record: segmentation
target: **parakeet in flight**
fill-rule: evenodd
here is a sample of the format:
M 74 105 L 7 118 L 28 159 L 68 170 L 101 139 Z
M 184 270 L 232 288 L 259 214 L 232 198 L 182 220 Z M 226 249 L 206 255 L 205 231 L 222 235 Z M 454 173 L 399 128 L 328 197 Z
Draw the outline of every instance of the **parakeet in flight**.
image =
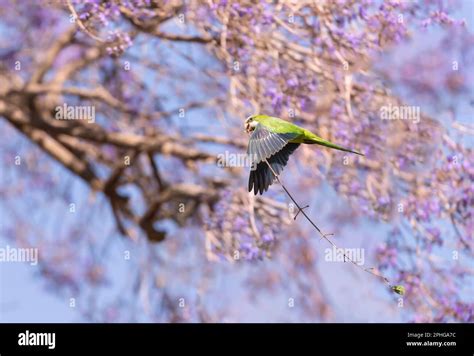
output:
M 251 133 L 247 151 L 251 164 L 251 168 L 248 185 L 249 193 L 253 188 L 255 196 L 258 193 L 263 194 L 273 182 L 276 177 L 266 163 L 268 162 L 275 173 L 279 175 L 287 163 L 289 156 L 297 149 L 300 144 L 316 144 L 343 151 L 354 153 L 363 156 L 361 153 L 337 145 L 323 139 L 311 132 L 294 124 L 276 117 L 264 115 L 252 115 L 245 120 L 245 129 L 247 133 Z

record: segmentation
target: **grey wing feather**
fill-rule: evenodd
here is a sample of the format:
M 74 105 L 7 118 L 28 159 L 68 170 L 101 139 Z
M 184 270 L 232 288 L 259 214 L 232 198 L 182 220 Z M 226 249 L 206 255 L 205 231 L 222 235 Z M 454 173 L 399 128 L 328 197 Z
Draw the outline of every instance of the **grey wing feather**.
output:
M 289 157 L 300 145 L 296 143 L 288 143 L 279 151 L 267 159 L 267 162 L 264 161 L 257 164 L 254 170 L 250 171 L 248 186 L 249 192 L 253 190 L 255 195 L 258 193 L 262 194 L 273 183 L 275 176 L 272 171 L 268 166 L 268 164 L 272 167 L 273 171 L 278 175 L 282 172 L 288 161 Z
M 293 133 L 275 133 L 270 131 L 260 124 L 258 124 L 250 138 L 247 150 L 251 164 L 257 164 L 269 158 L 276 153 L 284 148 L 288 143 L 288 142 L 297 137 L 297 134 Z

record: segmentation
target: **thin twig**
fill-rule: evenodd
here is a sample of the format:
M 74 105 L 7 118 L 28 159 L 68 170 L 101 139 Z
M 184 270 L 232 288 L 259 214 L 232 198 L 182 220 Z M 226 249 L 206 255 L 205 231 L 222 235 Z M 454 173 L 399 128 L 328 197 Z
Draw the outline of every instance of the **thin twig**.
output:
M 83 23 L 80 19 L 75 9 L 70 0 L 67 0 L 67 6 L 68 8 L 71 12 L 74 17 L 75 20 L 82 31 L 86 34 L 93 39 L 102 43 L 105 43 L 106 41 L 90 32 Z
M 399 294 L 403 294 L 403 287 L 394 285 L 392 285 L 388 279 L 382 275 L 377 273 L 373 271 L 373 268 L 364 268 L 359 265 L 352 259 L 347 255 L 344 249 L 340 249 L 335 243 L 328 238 L 328 236 L 332 236 L 334 234 L 324 234 L 320 229 L 311 219 L 304 211 L 307 206 L 301 208 L 290 192 L 288 190 L 281 181 L 276 173 L 266 159 L 264 160 L 268 166 L 278 182 L 296 206 L 299 209 L 295 217 L 301 212 L 307 220 L 318 232 L 322 237 L 324 239 L 331 244 L 334 248 L 338 250 L 342 250 L 344 259 L 350 262 L 358 268 L 379 278 L 394 291 Z

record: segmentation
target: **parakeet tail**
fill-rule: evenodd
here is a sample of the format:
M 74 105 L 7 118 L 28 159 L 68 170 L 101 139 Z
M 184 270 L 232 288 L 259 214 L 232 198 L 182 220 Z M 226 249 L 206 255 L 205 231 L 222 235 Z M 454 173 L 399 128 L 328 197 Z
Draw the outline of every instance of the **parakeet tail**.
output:
M 358 155 L 365 156 L 362 153 L 352 150 L 339 146 L 328 141 L 318 138 L 314 138 L 306 140 L 305 141 L 304 143 L 309 144 L 318 144 L 327 147 L 347 152 L 353 153 Z

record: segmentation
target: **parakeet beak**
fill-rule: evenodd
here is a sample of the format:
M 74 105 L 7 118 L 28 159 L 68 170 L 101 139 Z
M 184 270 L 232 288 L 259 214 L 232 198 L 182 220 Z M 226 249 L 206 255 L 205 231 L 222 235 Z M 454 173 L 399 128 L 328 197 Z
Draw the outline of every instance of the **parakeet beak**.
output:
M 248 133 L 250 133 L 250 128 L 251 130 L 250 124 L 247 122 L 245 122 L 245 131 Z

